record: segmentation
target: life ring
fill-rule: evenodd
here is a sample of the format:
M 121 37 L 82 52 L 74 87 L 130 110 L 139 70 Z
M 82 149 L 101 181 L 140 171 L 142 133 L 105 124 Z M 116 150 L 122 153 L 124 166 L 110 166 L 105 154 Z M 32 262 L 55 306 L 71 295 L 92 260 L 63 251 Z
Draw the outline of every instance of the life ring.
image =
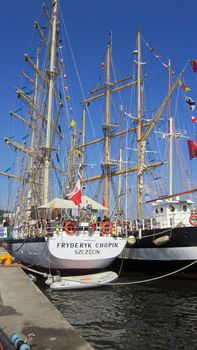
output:
M 102 230 L 103 234 L 111 234 L 113 229 L 113 227 L 111 223 L 107 221 L 102 225 Z
M 197 226 L 197 215 L 191 215 L 189 218 L 189 223 L 194 226 Z M 194 221 L 192 220 L 195 219 Z
M 64 226 L 65 230 L 67 233 L 67 234 L 71 235 L 75 233 L 76 231 L 76 222 L 71 220 L 67 220 L 69 221 L 66 221 Z

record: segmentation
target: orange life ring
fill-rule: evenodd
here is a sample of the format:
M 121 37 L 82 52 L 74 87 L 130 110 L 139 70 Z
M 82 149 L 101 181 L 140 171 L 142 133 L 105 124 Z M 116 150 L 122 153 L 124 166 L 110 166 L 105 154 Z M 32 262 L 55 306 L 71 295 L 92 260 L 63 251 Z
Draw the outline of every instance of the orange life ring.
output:
M 102 225 L 102 232 L 105 234 L 111 234 L 113 229 L 113 227 L 111 223 L 107 221 Z
M 76 222 L 71 220 L 69 220 L 65 222 L 65 227 L 64 225 L 65 230 L 67 233 L 67 234 L 71 235 L 75 233 L 76 231 Z
M 191 215 L 189 218 L 189 223 L 194 226 L 197 226 L 197 215 Z M 192 220 L 195 219 L 194 221 Z

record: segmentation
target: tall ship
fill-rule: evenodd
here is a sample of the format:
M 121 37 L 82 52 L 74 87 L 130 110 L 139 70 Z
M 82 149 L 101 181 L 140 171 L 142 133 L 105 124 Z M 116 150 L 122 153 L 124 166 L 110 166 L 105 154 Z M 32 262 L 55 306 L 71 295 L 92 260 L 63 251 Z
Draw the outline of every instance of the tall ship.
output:
M 21 125 L 14 136 L 5 138 L 6 144 L 12 148 L 16 155 L 17 174 L 12 174 L 8 168 L 0 174 L 15 181 L 16 191 L 15 205 L 12 215 L 5 220 L 0 230 L 0 240 L 7 242 L 7 248 L 16 261 L 50 271 L 55 270 L 71 272 L 89 272 L 101 270 L 109 266 L 125 247 L 126 241 L 126 228 L 122 226 L 116 227 L 116 223 L 111 222 L 107 200 L 104 204 L 85 194 L 86 189 L 83 185 L 84 169 L 83 152 L 77 152 L 78 132 L 67 72 L 68 67 L 63 55 L 64 51 L 61 20 L 59 14 L 61 10 L 58 0 L 52 0 L 49 7 L 43 4 L 44 23 L 40 24 L 36 20 L 34 27 L 39 36 L 38 46 L 36 56 L 24 55 L 25 63 L 28 68 L 22 73 L 23 83 L 16 91 L 20 107 L 10 112 L 11 117 L 16 118 Z M 17 137 L 21 138 L 23 128 L 22 144 L 17 141 Z M 84 134 L 82 129 L 81 135 L 83 139 Z
M 194 97 L 195 81 L 194 77 L 197 70 L 197 60 L 188 60 L 181 72 L 176 73 L 170 60 L 163 57 L 143 37 L 139 30 L 137 34 L 137 45 L 131 56 L 128 74 L 119 80 L 112 57 L 112 36 L 111 32 L 105 60 L 102 64 L 94 87 L 90 92 L 90 96 L 82 102 L 84 113 L 83 121 L 93 115 L 92 122 L 97 127 L 92 131 L 92 139 L 84 141 L 81 145 L 75 147 L 84 155 L 82 164 L 95 162 L 90 160 L 90 149 L 103 142 L 103 147 L 105 156 L 99 175 L 96 165 L 90 169 L 86 168 L 86 176 L 82 178 L 85 183 L 98 183 L 98 189 L 104 182 L 103 203 L 112 208 L 111 216 L 118 225 L 127 227 L 128 244 L 119 257 L 120 261 L 124 259 L 124 266 L 133 270 L 140 269 L 148 271 L 160 270 L 164 271 L 180 269 L 195 271 L 197 258 L 197 211 L 195 202 L 197 190 L 194 173 L 197 154 L 195 104 Z M 98 131 L 100 116 L 95 106 L 104 97 L 106 97 L 106 116 L 102 121 L 103 138 L 101 131 L 97 138 L 93 137 Z M 147 61 L 142 60 L 143 49 Z
M 189 87 L 191 83 L 195 90 L 194 76 L 197 70 L 197 61 L 192 59 L 187 62 L 180 74 L 176 74 L 170 60 L 165 60 L 142 36 L 138 31 L 137 42 L 137 47 L 135 51 L 136 58 L 135 60 L 138 79 L 137 100 L 137 112 L 134 116 L 137 127 L 136 140 L 136 153 L 137 175 L 135 184 L 136 190 L 136 217 L 131 219 L 128 243 L 121 257 L 124 257 L 126 264 L 130 269 L 149 271 L 196 271 L 197 253 L 197 207 L 195 201 L 197 189 L 195 175 L 197 151 L 196 132 L 195 102 L 193 98 L 195 91 Z M 145 87 L 147 78 L 146 63 L 142 61 L 141 46 L 142 41 L 150 54 L 163 70 L 167 78 L 166 83 L 166 95 L 160 105 L 151 114 L 147 119 L 148 112 L 145 97 Z M 152 165 L 160 154 L 161 163 L 154 167 L 154 171 L 150 170 L 150 161 Z
M 91 271 L 105 268 L 115 261 L 123 262 L 130 269 L 141 269 L 151 271 L 157 269 L 176 269 L 190 266 L 191 270 L 196 270 L 197 250 L 197 212 L 195 204 L 195 196 L 197 192 L 195 174 L 195 164 L 197 156 L 195 102 L 193 94 L 193 76 L 197 70 L 197 60 L 190 60 L 180 73 L 176 73 L 170 60 L 165 58 L 145 40 L 141 33 L 137 32 L 137 45 L 128 57 L 129 63 L 120 71 L 114 61 L 112 33 L 101 57 L 99 70 L 88 96 L 82 90 L 81 112 L 76 115 L 69 82 L 68 66 L 64 59 L 61 20 L 58 16 L 60 5 L 57 0 L 52 2 L 51 10 L 43 4 L 46 21 L 42 25 L 35 21 L 34 26 L 40 37 L 44 50 L 39 44 L 35 61 L 25 53 L 25 63 L 32 69 L 33 79 L 26 72 L 22 73 L 25 83 L 16 92 L 19 100 L 25 107 L 10 112 L 11 116 L 26 127 L 22 146 L 13 138 L 5 138 L 6 143 L 17 153 L 18 175 L 11 174 L 8 168 L 0 174 L 18 183 L 16 203 L 13 215 L 1 230 L 1 238 L 8 241 L 8 248 L 17 261 L 50 269 Z

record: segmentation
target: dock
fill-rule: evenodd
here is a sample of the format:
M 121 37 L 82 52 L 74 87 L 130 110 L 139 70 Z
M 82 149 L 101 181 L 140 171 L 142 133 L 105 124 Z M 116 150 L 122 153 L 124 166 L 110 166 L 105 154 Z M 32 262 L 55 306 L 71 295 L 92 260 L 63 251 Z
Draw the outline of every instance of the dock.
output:
M 84 338 L 69 324 L 55 307 L 32 281 L 28 277 L 20 267 L 4 266 L 0 266 L 0 327 L 9 338 L 14 333 L 20 334 L 23 340 L 30 338 L 29 343 L 31 348 L 35 350 L 47 349 L 54 350 L 60 349 L 71 350 L 93 350 L 94 348 L 86 342 Z

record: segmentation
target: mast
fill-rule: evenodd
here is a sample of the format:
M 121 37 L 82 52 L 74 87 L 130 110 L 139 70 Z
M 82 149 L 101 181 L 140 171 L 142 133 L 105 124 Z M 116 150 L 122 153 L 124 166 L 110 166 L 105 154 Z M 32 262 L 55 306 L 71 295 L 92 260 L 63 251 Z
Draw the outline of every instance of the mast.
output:
M 143 179 L 142 166 L 142 147 L 141 141 L 142 123 L 141 102 L 141 47 L 140 32 L 139 30 L 137 35 L 138 51 L 138 62 L 137 60 L 138 82 L 137 86 L 138 88 L 138 124 L 137 131 L 138 145 L 137 149 L 138 153 L 137 168 L 137 217 L 140 221 L 142 217 L 142 183 Z
M 50 146 L 51 148 L 50 139 L 51 128 L 52 108 L 52 104 L 54 88 L 55 66 L 55 57 L 56 41 L 56 37 L 57 15 L 57 0 L 55 0 L 53 4 L 52 15 L 52 38 L 51 42 L 50 63 L 50 71 L 47 72 L 49 79 L 49 90 L 48 103 L 47 124 L 47 133 L 45 150 L 44 169 L 44 190 L 43 197 L 44 203 L 48 201 L 49 183 L 49 176 L 50 154 Z
M 185 68 L 181 71 L 179 75 L 174 84 L 169 86 L 169 90 L 167 95 L 156 112 L 148 126 L 144 129 L 146 130 L 142 132 L 142 126 L 141 103 L 141 72 L 140 68 L 141 64 L 141 59 L 140 36 L 140 32 L 138 32 L 138 164 L 137 169 L 138 173 L 137 178 L 137 199 L 138 203 L 137 208 L 137 216 L 140 221 L 142 217 L 142 199 L 143 177 L 143 173 L 146 168 L 144 161 L 145 149 L 146 141 L 150 135 L 156 123 L 160 119 L 166 105 L 170 99 L 170 98 L 177 86 L 184 72 Z M 171 137 L 173 136 L 172 129 L 172 118 L 170 124 L 171 125 L 170 130 Z M 172 169 L 172 164 L 170 168 Z M 171 150 L 172 153 L 172 147 Z M 172 159 L 172 155 L 171 158 Z
M 172 159 L 173 153 L 173 121 L 171 115 L 171 101 L 169 97 L 168 104 L 168 132 L 169 150 L 169 195 L 171 196 L 172 195 L 173 191 L 172 175 L 173 169 Z M 169 94 L 171 87 L 171 77 L 172 73 L 171 66 L 171 62 L 169 59 L 168 68 L 168 94 Z M 170 201 L 171 200 L 173 199 L 170 197 Z
M 106 114 L 104 134 L 104 147 L 105 151 L 104 160 L 104 204 L 107 208 L 109 204 L 109 169 L 110 163 L 109 165 L 110 159 L 110 132 L 109 134 L 110 128 L 110 99 L 111 95 L 110 84 L 110 69 L 111 49 L 111 40 L 107 48 L 106 65 L 106 84 L 105 82 L 106 88 L 106 111 L 105 109 Z
M 181 78 L 183 71 L 180 74 L 176 81 L 170 89 L 167 96 L 166 96 L 153 117 L 150 121 L 144 123 L 142 119 L 142 101 L 141 86 L 143 80 L 141 76 L 141 43 L 140 32 L 138 32 L 138 58 L 137 62 L 138 72 L 138 79 L 119 86 L 119 84 L 128 80 L 132 79 L 132 77 L 128 77 L 112 83 L 110 81 L 110 62 L 112 47 L 110 42 L 107 48 L 105 66 L 106 72 L 105 81 L 105 85 L 96 89 L 90 91 L 91 96 L 83 100 L 81 104 L 85 105 L 104 97 L 106 98 L 105 111 L 106 114 L 105 119 L 105 125 L 103 123 L 104 137 L 92 140 L 88 142 L 84 140 L 81 145 L 76 145 L 76 150 L 81 150 L 82 152 L 85 148 L 97 143 L 104 142 L 104 161 L 102 165 L 102 174 L 80 179 L 82 183 L 97 181 L 103 178 L 104 184 L 104 194 L 103 198 L 105 202 L 105 206 L 109 208 L 109 182 L 111 177 L 118 176 L 119 178 L 119 187 L 118 191 L 120 192 L 120 177 L 121 175 L 133 172 L 137 172 L 137 200 L 138 204 L 137 208 L 138 214 L 138 219 L 142 219 L 142 201 L 143 179 L 143 174 L 149 169 L 163 165 L 166 162 L 157 162 L 149 164 L 145 164 L 145 148 L 147 139 L 152 132 L 156 123 L 160 119 L 166 105 Z M 110 104 L 111 94 L 135 85 L 138 85 L 138 122 L 137 127 L 131 128 L 127 130 L 120 130 L 118 133 L 110 132 L 113 125 L 110 124 Z M 123 167 L 123 161 L 118 170 L 114 170 L 112 167 L 113 163 L 110 156 L 110 143 L 113 138 L 123 136 L 121 135 L 137 130 L 138 152 L 138 159 L 137 166 L 129 168 Z M 119 157 L 121 160 L 121 145 Z
M 34 204 L 34 200 L 32 192 L 33 180 L 33 164 L 34 160 L 33 157 L 30 157 L 30 164 L 29 175 L 30 179 L 29 184 L 29 189 L 27 197 L 27 216 L 30 216 L 31 208 Z M 33 113 L 33 121 L 31 137 L 31 151 L 33 152 L 35 140 L 35 118 L 34 120 L 35 114 L 35 110 Z M 35 77 L 35 85 L 33 102 L 35 106 L 37 103 L 37 99 L 38 81 L 38 75 L 36 70 Z M 40 48 L 38 48 L 37 53 L 36 67 L 39 68 L 40 52 Z
M 122 175 L 119 175 L 118 184 L 118 213 L 120 216 L 121 208 L 121 202 L 122 184 Z M 120 135 L 119 145 L 120 149 L 119 154 L 119 170 L 122 170 L 123 152 L 123 148 L 122 135 Z M 123 107 L 121 104 L 120 109 L 120 133 L 122 130 L 122 121 Z
M 86 118 L 86 109 L 85 104 L 83 108 L 82 121 L 82 144 L 85 144 L 85 134 Z M 81 174 L 82 178 L 84 178 L 85 168 L 85 151 L 84 146 L 81 150 Z
M 77 126 L 75 122 L 74 122 L 72 127 L 73 129 L 71 140 L 69 155 L 69 159 L 67 171 L 68 175 L 68 183 L 70 188 L 74 188 L 73 187 L 75 183 L 74 179 L 76 174 L 76 164 L 77 166 L 76 159 L 76 153 L 77 135 Z

